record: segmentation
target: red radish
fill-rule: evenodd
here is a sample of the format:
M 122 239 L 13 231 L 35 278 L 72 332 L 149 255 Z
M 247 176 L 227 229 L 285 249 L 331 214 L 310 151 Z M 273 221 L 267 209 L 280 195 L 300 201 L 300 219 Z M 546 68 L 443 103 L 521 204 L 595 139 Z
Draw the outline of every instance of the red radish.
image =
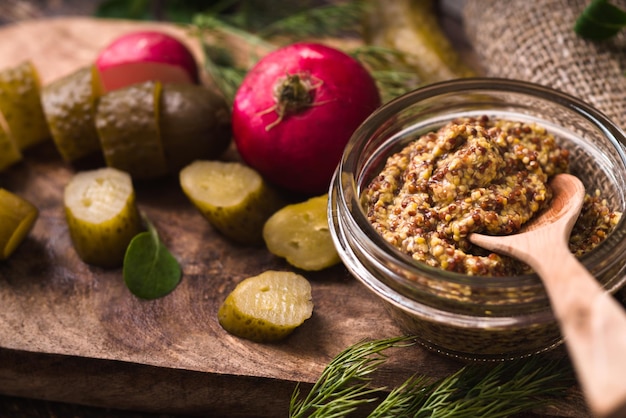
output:
M 263 57 L 245 77 L 234 99 L 232 118 L 234 141 L 243 160 L 271 182 L 288 190 L 305 194 L 319 194 L 327 191 L 333 173 L 340 159 L 346 144 L 354 131 L 382 102 L 374 79 L 360 63 L 345 53 L 331 47 L 314 43 L 297 43 L 276 50 Z
M 95 66 L 98 71 L 103 92 L 107 92 L 141 82 L 153 80 L 168 83 L 197 83 L 199 79 L 197 63 L 193 54 L 183 42 L 171 35 L 157 31 L 134 31 L 119 37 L 101 51 L 96 60 Z

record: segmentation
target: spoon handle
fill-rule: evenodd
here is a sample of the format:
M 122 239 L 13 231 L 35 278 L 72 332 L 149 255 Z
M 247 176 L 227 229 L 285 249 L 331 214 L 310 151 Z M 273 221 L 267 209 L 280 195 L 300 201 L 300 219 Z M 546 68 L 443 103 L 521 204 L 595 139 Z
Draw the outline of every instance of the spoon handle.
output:
M 543 256 L 549 251 L 552 262 L 529 263 L 543 279 L 547 291 L 550 297 L 553 311 L 560 324 L 561 331 L 566 341 L 568 350 L 589 405 L 593 413 L 599 417 L 626 417 L 626 313 L 620 304 L 607 292 L 601 287 L 597 281 L 569 251 L 566 247 L 554 246 L 549 249 L 544 249 Z

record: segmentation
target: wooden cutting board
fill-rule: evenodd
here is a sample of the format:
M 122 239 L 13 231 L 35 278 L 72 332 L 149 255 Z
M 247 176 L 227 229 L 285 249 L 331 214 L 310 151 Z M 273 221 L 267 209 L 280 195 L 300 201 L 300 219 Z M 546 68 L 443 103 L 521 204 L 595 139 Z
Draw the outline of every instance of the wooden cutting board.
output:
M 40 216 L 30 236 L 10 259 L 0 263 L 0 393 L 88 405 L 159 412 L 233 416 L 285 416 L 296 381 L 306 386 L 315 381 L 329 361 L 342 350 L 359 340 L 390 337 L 403 334 L 376 299 L 340 266 L 319 273 L 303 273 L 312 283 L 315 315 L 285 341 L 278 344 L 259 344 L 232 337 L 217 323 L 217 309 L 225 297 L 242 279 L 269 269 L 291 269 L 287 264 L 262 249 L 236 246 L 221 238 L 188 202 L 174 178 L 138 186 L 138 205 L 152 219 L 168 247 L 182 264 L 184 277 L 176 291 L 156 301 L 142 301 L 132 296 L 123 283 L 120 270 L 103 270 L 85 265 L 76 256 L 70 242 L 62 208 L 62 191 L 75 169 L 62 162 L 50 142 L 28 152 L 23 162 L 0 175 L 0 185 L 30 200 L 40 208 Z M 182 29 L 171 25 L 75 18 L 62 18 L 50 20 L 30 21 L 0 28 L 0 69 L 30 58 L 41 74 L 42 82 L 47 83 L 93 61 L 98 51 L 116 36 L 135 28 L 158 28 L 186 38 L 200 58 L 200 45 Z M 376 379 L 380 385 L 396 385 L 414 373 L 440 377 L 457 370 L 461 364 L 417 347 L 395 351 Z M 561 411 L 564 416 L 577 415 L 571 411 Z

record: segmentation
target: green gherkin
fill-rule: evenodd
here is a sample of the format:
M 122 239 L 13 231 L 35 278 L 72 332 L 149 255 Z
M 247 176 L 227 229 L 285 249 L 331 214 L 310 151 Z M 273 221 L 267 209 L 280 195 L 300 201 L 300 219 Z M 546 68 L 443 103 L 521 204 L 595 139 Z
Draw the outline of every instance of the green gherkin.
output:
M 294 272 L 268 270 L 256 276 L 247 278 L 238 284 L 234 290 L 226 297 L 218 312 L 218 321 L 225 330 L 236 336 L 259 342 L 275 342 L 285 338 L 312 316 L 313 306 L 310 283 L 302 276 Z
M 20 65 L 0 71 L 0 109 L 17 144 L 19 149 L 23 150 L 50 138 L 50 133 L 46 119 L 43 112 L 40 95 L 40 84 L 38 74 L 31 62 L 27 61 Z
M 31 230 L 39 214 L 38 209 L 28 201 L 23 198 L 4 189 L 0 188 L 0 260 L 8 258 L 15 250 Z
M 339 263 L 340 259 L 331 237 L 327 214 L 328 195 L 321 195 L 301 202 L 288 205 L 279 210 L 268 219 L 263 228 L 263 237 L 269 251 L 277 256 L 285 258 L 292 266 L 305 270 L 321 270 Z
M 8 126 L 0 114 L 0 172 L 14 164 L 22 160 L 22 154 L 9 129 Z
M 116 168 L 128 173 L 135 179 L 147 179 L 159 177 L 168 173 L 168 167 L 159 132 L 159 99 L 161 91 L 161 82 L 148 81 L 110 92 L 100 98 L 96 108 L 95 121 L 101 147 L 106 164 L 110 167 Z
M 259 245 L 263 243 L 262 231 L 265 221 L 277 210 L 284 205 L 283 200 L 276 191 L 269 186 L 258 173 L 249 167 L 237 162 L 205 161 L 196 161 L 180 171 L 179 177 L 181 186 L 185 194 L 202 215 L 219 231 L 228 238 L 238 243 L 246 245 Z
M 65 161 L 71 162 L 100 151 L 100 144 L 95 126 L 94 115 L 95 100 L 92 87 L 92 67 L 85 67 L 77 70 L 72 73 L 53 82 L 42 89 L 42 104 L 53 140 L 60 154 Z
M 102 267 L 117 267 L 121 265 L 127 248 L 132 238 L 142 230 L 141 218 L 135 203 L 135 194 L 130 176 L 126 173 L 109 167 L 93 170 L 80 172 L 73 177 L 64 189 L 64 207 L 70 235 L 75 249 L 80 258 L 86 263 Z
M 230 111 L 225 99 L 206 87 L 190 84 L 164 84 L 161 95 L 160 116 L 160 127 L 162 143 L 171 172 L 177 172 L 188 164 L 196 160 L 216 159 L 227 149 L 231 141 L 231 126 Z

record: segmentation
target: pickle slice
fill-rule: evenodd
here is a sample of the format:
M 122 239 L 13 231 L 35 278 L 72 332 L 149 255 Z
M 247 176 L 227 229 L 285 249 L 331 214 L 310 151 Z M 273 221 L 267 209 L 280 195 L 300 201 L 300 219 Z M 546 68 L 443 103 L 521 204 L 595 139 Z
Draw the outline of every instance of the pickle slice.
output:
M 303 324 L 305 320 L 311 317 L 313 310 L 313 306 L 310 283 L 303 277 L 293 272 L 279 271 L 267 271 L 257 276 L 247 278 L 238 284 L 234 290 L 226 297 L 218 312 L 218 321 L 225 330 L 236 336 L 259 342 L 274 342 L 283 339 L 292 333 L 294 329 Z
M 92 90 L 92 67 L 78 69 L 72 73 L 53 82 L 42 89 L 41 98 L 45 116 L 54 142 L 60 154 L 65 161 L 72 162 L 100 151 L 100 144 L 95 126 L 94 117 L 95 100 Z
M 33 204 L 23 198 L 4 189 L 0 188 L 0 259 L 7 259 L 16 249 L 29 233 L 38 217 L 39 211 Z
M 1 114 L 0 115 L 0 172 L 14 164 L 22 160 L 23 156 L 6 123 Z
M 158 125 L 158 109 L 161 83 L 149 81 L 111 92 L 101 97 L 96 108 L 95 121 L 101 147 L 106 164 L 110 167 L 116 168 L 126 172 L 136 179 L 147 179 L 159 177 L 168 173 L 168 168 L 160 137 Z
M 292 266 L 305 270 L 320 270 L 333 266 L 341 261 L 334 245 L 329 228 L 327 213 L 328 195 L 322 196 L 314 197 L 306 201 L 285 206 L 270 217 L 265 224 L 263 230 L 263 236 L 268 249 L 272 253 L 287 260 Z
M 86 263 L 102 267 L 114 267 L 121 266 L 127 248 L 132 238 L 142 230 L 141 220 L 135 201 L 135 194 L 131 178 L 127 173 L 108 167 L 100 169 L 80 172 L 76 174 L 66 186 L 64 193 L 64 206 L 70 235 L 75 249 L 80 258 Z
M 249 167 L 237 162 L 207 161 L 196 161 L 181 170 L 179 176 L 181 187 L 189 199 L 208 221 L 225 236 L 234 241 L 241 244 L 254 245 L 263 243 L 262 231 L 265 221 L 284 204 L 276 191 L 269 186 L 257 172 Z
M 231 141 L 230 112 L 225 100 L 207 87 L 191 84 L 164 84 L 161 92 L 160 123 L 161 139 L 171 172 L 177 172 L 185 166 L 196 160 L 208 160 L 218 158 L 228 147 Z
M 20 65 L 0 71 L 0 109 L 18 146 L 22 150 L 42 142 L 50 137 L 48 126 L 43 112 L 40 95 L 40 84 L 38 75 L 35 68 L 30 61 L 26 61 Z

